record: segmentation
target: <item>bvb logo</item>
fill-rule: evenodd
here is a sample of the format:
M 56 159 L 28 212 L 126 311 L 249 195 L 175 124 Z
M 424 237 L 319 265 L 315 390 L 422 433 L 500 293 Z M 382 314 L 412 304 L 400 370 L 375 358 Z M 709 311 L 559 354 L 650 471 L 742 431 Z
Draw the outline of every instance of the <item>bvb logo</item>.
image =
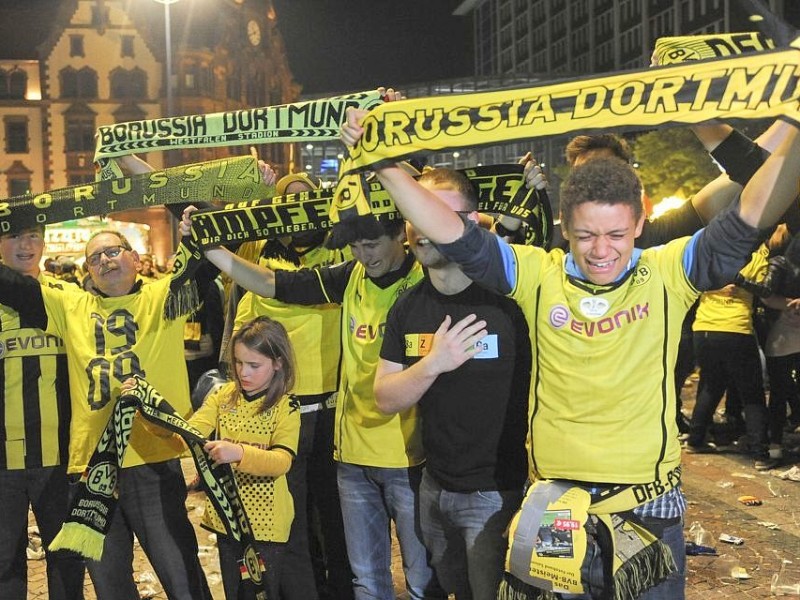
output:
M 185 270 L 186 266 L 186 262 L 183 255 L 179 252 L 175 257 L 173 265 L 173 273 L 177 274 L 181 274 Z
M 640 265 L 633 276 L 632 281 L 632 285 L 637 286 L 643 285 L 648 282 L 652 274 L 651 270 L 648 266 L 644 265 Z
M 262 578 L 261 563 L 259 559 L 259 556 L 256 550 L 252 545 L 248 544 L 245 550 L 245 553 L 243 559 L 247 573 L 253 583 L 257 585 L 261 584 Z
M 87 487 L 90 492 L 111 498 L 116 487 L 116 468 L 109 462 L 103 462 L 91 467 L 88 472 L 86 480 Z
M 358 176 L 350 176 L 344 181 L 344 185 L 337 190 L 337 195 L 336 200 L 338 204 L 338 209 L 341 211 L 356 205 L 357 199 L 362 193 Z
M 695 60 L 698 60 L 705 57 L 701 56 L 699 52 L 695 49 L 690 47 L 679 47 L 666 53 L 666 59 L 662 61 L 662 64 L 672 64 Z

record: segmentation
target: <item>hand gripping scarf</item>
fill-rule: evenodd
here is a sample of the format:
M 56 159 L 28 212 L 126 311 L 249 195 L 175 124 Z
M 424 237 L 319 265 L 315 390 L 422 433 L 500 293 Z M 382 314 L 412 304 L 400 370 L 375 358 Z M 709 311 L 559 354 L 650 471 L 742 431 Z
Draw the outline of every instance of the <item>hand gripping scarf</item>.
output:
M 555 600 L 557 593 L 585 593 L 581 579 L 581 568 L 587 549 L 587 528 L 593 533 L 604 557 L 613 557 L 604 561 L 605 598 L 616 600 L 630 600 L 664 580 L 677 569 L 669 548 L 642 524 L 632 513 L 632 509 L 675 488 L 680 483 L 680 465 L 655 482 L 639 485 L 616 486 L 594 496 L 581 487 L 569 482 L 544 480 L 536 481 L 528 491 L 522 506 L 511 522 L 505 574 L 498 591 L 498 600 Z
M 333 191 L 322 189 L 276 197 L 266 200 L 230 204 L 224 210 L 210 211 L 199 211 L 193 215 L 192 242 L 198 247 L 203 248 L 239 242 L 273 238 L 308 231 L 326 230 L 339 221 L 342 211 L 348 207 L 331 208 Z M 478 211 L 511 215 L 521 219 L 527 224 L 526 243 L 546 247 L 552 239 L 553 221 L 549 200 L 544 191 L 526 189 L 522 165 L 493 165 L 461 170 L 478 190 Z M 358 195 L 357 202 L 366 206 L 366 214 L 372 214 L 379 219 L 401 219 L 388 193 L 377 180 L 367 180 L 361 176 L 353 193 Z
M 138 410 L 144 418 L 182 437 L 191 452 L 196 468 L 206 486 L 206 492 L 226 529 L 226 533 L 241 544 L 242 552 L 240 567 L 243 581 L 254 589 L 258 600 L 268 600 L 263 575 L 266 568 L 261 557 L 255 548 L 252 529 L 240 498 L 231 465 L 225 464 L 212 468 L 207 453 L 203 450 L 206 440 L 201 433 L 184 420 L 158 392 L 142 378 L 136 376 L 134 387 L 124 390 L 117 402 L 111 417 L 79 483 L 79 488 L 62 529 L 50 545 L 51 550 L 68 549 L 94 560 L 102 559 L 103 544 L 116 508 L 119 494 L 117 483 L 118 472 L 122 464 L 134 417 Z

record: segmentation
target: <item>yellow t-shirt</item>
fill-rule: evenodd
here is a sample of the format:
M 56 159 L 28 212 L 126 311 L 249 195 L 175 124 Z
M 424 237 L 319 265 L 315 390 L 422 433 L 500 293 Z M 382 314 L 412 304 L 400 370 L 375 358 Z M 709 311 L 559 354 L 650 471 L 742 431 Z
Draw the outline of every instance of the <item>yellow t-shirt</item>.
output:
M 378 410 L 373 389 L 387 315 L 389 310 L 400 294 L 421 280 L 423 276 L 422 268 L 415 262 L 408 274 L 383 290 L 367 277 L 363 265 L 356 263 L 344 293 L 342 328 L 342 372 L 337 403 L 334 445 L 334 457 L 336 461 L 367 466 L 397 468 L 412 466 L 421 463 L 424 459 L 421 437 L 421 429 L 418 425 L 416 407 L 393 415 L 387 415 Z
M 693 331 L 709 331 L 735 333 L 750 335 L 754 333 L 753 316 L 753 295 L 740 287 L 732 285 L 724 289 L 705 292 L 701 295 L 693 325 Z M 749 262 L 740 272 L 745 278 L 761 282 L 767 274 L 769 249 L 763 244 L 753 253 Z
M 163 310 L 171 279 L 165 278 L 141 287 L 132 294 L 108 298 L 81 292 L 68 292 L 41 287 L 48 318 L 47 332 L 64 339 L 68 359 L 72 415 L 70 431 L 69 473 L 80 473 L 84 470 L 112 413 L 113 406 L 119 396 L 121 384 L 134 374 L 142 375 L 162 394 L 181 416 L 187 417 L 191 412 L 187 375 L 183 352 L 184 317 L 170 321 L 163 318 Z M 137 415 L 134 420 L 129 443 L 122 466 L 127 467 L 165 461 L 179 456 L 183 449 L 179 439 L 154 437 L 141 424 L 142 417 Z
M 275 299 L 265 298 L 247 291 L 243 296 L 237 307 L 234 329 L 236 331 L 249 321 L 259 316 L 265 315 L 281 323 L 286 329 L 293 348 L 297 365 L 295 386 L 291 392 L 296 395 L 314 395 L 336 391 L 337 385 L 338 371 L 341 343 L 340 330 L 341 306 L 337 304 L 301 305 L 284 303 Z M 259 263 L 271 269 L 295 270 L 295 266 L 284 261 L 263 260 Z

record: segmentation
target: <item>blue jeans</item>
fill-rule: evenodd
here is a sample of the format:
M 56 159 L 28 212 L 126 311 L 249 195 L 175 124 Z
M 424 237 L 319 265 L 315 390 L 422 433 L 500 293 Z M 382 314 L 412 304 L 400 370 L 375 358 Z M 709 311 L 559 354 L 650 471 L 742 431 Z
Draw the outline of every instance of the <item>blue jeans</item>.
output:
M 468 493 L 451 492 L 443 489 L 425 470 L 420 488 L 420 519 L 424 542 L 431 554 L 431 562 L 442 587 L 449 593 L 454 593 L 459 600 L 492 600 L 496 598 L 498 585 L 503 573 L 508 539 L 503 535 L 512 517 L 521 504 L 523 490 L 507 491 L 479 491 Z
M 28 508 L 30 504 L 35 516 L 46 555 L 46 566 L 49 598 L 53 600 L 84 600 L 83 589 L 85 569 L 83 557 L 64 550 L 50 553 L 47 548 L 60 529 L 68 513 L 69 503 L 69 485 L 65 466 L 13 470 L 0 470 L 0 504 L 4 515 L 0 522 L 0 598 L 7 600 L 27 600 L 27 562 L 26 549 L 28 541 Z
M 139 600 L 139 594 L 133 578 L 133 534 L 137 537 L 169 599 L 196 600 L 212 599 L 197 555 L 198 549 L 196 537 L 185 507 L 186 488 L 179 460 L 174 460 L 120 469 L 118 476 L 119 500 L 104 542 L 103 553 L 100 561 L 87 560 L 87 567 L 94 585 L 98 600 Z
M 678 569 L 662 583 L 641 594 L 637 600 L 683 600 L 685 596 L 685 576 L 686 566 L 685 543 L 683 532 L 683 521 L 665 527 L 660 538 L 671 550 Z M 598 546 L 590 536 L 587 551 L 587 556 L 582 566 L 581 573 L 585 588 L 589 590 L 589 594 L 561 594 L 561 598 L 565 600 L 589 600 L 605 598 L 604 591 L 602 556 Z M 643 518 L 644 523 L 649 526 L 657 525 L 660 520 L 653 518 Z
M 338 463 L 338 484 L 348 553 L 354 576 L 354 595 L 357 600 L 373 599 L 395 600 L 391 570 L 391 544 L 390 521 L 394 521 L 402 558 L 407 588 L 410 598 L 417 600 L 448 598 L 441 589 L 429 564 L 426 550 L 422 543 L 418 515 L 418 493 L 422 467 L 400 468 L 381 468 Z

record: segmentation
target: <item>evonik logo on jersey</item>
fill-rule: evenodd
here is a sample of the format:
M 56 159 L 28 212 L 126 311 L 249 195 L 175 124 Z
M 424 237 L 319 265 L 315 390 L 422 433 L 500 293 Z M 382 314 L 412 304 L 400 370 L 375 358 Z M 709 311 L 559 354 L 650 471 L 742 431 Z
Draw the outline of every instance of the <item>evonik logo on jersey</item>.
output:
M 46 334 L 38 330 L 32 333 L 28 330 L 11 331 L 9 336 L 0 336 L 0 359 L 21 356 L 29 356 L 51 354 L 63 354 L 65 351 L 64 342 L 59 338 L 50 334 Z
M 373 341 L 377 339 L 383 339 L 385 330 L 386 323 L 384 322 L 377 325 L 362 323 L 357 323 L 354 317 L 350 316 L 348 322 L 350 332 L 356 339 Z
M 635 305 L 627 309 L 620 310 L 615 313 L 596 321 L 583 321 L 575 318 L 571 313 L 568 307 L 562 304 L 558 304 L 552 307 L 549 314 L 549 323 L 555 329 L 561 329 L 566 328 L 578 335 L 590 338 L 601 335 L 607 334 L 620 329 L 625 326 L 649 317 L 649 303 Z

